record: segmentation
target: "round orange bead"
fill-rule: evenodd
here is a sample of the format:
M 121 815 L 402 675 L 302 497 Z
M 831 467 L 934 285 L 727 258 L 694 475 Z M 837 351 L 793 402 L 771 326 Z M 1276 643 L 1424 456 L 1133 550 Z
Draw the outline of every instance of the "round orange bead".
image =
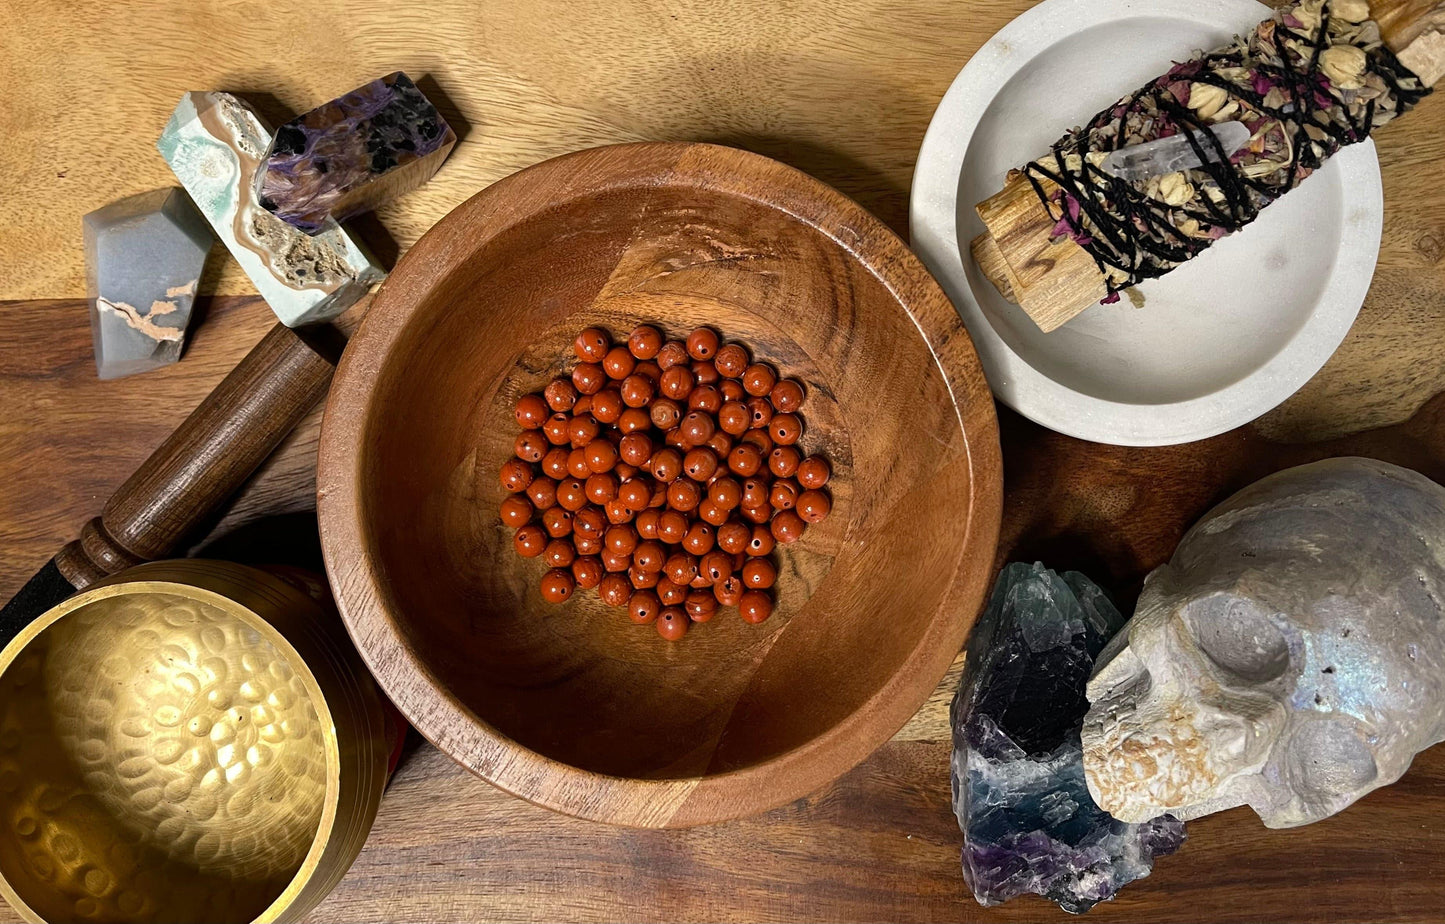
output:
M 653 509 L 648 509 L 638 513 L 635 519 L 635 527 L 638 531 L 640 537 L 644 539 L 658 539 L 658 525 L 660 517 L 660 512 Z
M 603 388 L 608 380 L 607 375 L 600 364 L 589 362 L 583 362 L 574 367 L 571 377 L 574 386 L 581 395 L 595 395 Z M 574 413 L 576 409 L 574 404 Z
M 545 475 L 555 481 L 565 477 L 569 474 L 568 465 L 569 450 L 559 446 L 549 448 L 542 458 L 541 463 L 542 470 Z
M 675 480 L 668 486 L 667 501 L 668 505 L 676 511 L 689 512 L 696 508 L 701 499 L 701 490 L 697 484 L 689 479 L 680 478 Z
M 754 475 L 761 469 L 763 456 L 761 451 L 755 446 L 750 443 L 741 443 L 733 448 L 728 457 L 728 467 L 732 472 L 746 477 Z
M 804 488 L 811 489 L 820 489 L 828 482 L 831 472 L 828 462 L 821 457 L 816 455 L 807 457 L 800 462 L 796 475 L 798 483 Z
M 629 409 L 639 409 L 647 406 L 654 396 L 655 390 L 655 385 L 649 378 L 634 373 L 623 380 L 620 389 L 621 396 L 624 403 Z
M 509 527 L 519 528 L 528 524 L 531 520 L 535 511 L 533 506 L 528 498 L 522 495 L 510 495 L 501 502 L 499 510 L 502 522 Z
M 551 416 L 542 428 L 547 442 L 553 445 L 562 445 L 568 443 L 570 439 L 570 427 L 573 417 L 563 413 L 559 413 Z
M 681 422 L 682 437 L 686 445 L 690 447 L 699 446 L 706 443 L 713 435 L 715 431 L 715 425 L 712 417 L 705 413 L 698 411 L 693 411 L 686 415 Z
M 694 622 L 708 622 L 717 610 L 718 604 L 715 594 L 704 590 L 693 590 L 687 594 L 684 607 L 690 619 Z
M 526 490 L 527 496 L 537 510 L 544 510 L 556 505 L 556 490 L 557 482 L 550 478 L 541 476 L 534 479 Z
M 693 523 L 689 528 L 681 544 L 688 553 L 697 556 L 701 556 L 711 551 L 714 544 L 714 532 L 712 527 L 705 523 Z
M 751 589 L 766 589 L 772 587 L 776 580 L 777 574 L 776 568 L 768 558 L 751 558 L 742 565 L 742 578 L 745 585 Z
M 716 543 L 719 549 L 729 554 L 740 554 L 746 551 L 751 534 L 750 528 L 741 522 L 729 521 L 718 527 L 716 531 Z
M 520 398 L 515 407 L 515 416 L 518 423 L 524 430 L 539 428 L 551 414 L 551 409 L 543 396 L 535 394 L 527 394 Z
M 769 618 L 773 610 L 773 601 L 770 596 L 760 590 L 750 590 L 743 593 L 738 605 L 740 614 L 745 621 L 752 624 L 760 623 Z
M 607 353 L 610 346 L 610 337 L 605 331 L 597 327 L 588 327 L 581 331 L 574 340 L 573 347 L 577 358 L 582 361 L 595 363 L 600 362 Z
M 684 365 L 679 365 L 664 369 L 659 384 L 659 391 L 668 399 L 685 400 L 691 392 L 695 385 L 695 379 L 690 368 Z
M 699 566 L 699 573 L 707 577 L 712 585 L 733 575 L 733 565 L 731 556 L 724 552 L 715 550 L 708 553 L 701 558 Z
M 727 606 L 736 606 L 740 601 L 746 588 L 739 576 L 733 575 L 713 585 L 713 595 L 720 605 Z
M 741 376 L 749 364 L 749 356 L 747 350 L 739 344 L 731 343 L 720 347 L 714 358 L 714 363 L 720 374 L 726 377 L 735 379 Z
M 781 479 L 774 482 L 770 490 L 769 503 L 774 509 L 785 510 L 793 509 L 798 503 L 799 493 L 797 486 L 789 479 Z
M 591 408 L 591 415 L 598 423 L 610 425 L 617 423 L 625 407 L 620 391 L 615 388 L 606 388 L 593 396 Z
M 777 376 L 771 367 L 763 363 L 754 363 L 746 368 L 741 378 L 744 389 L 748 394 L 759 397 L 768 396 L 776 383 Z
M 719 411 L 723 402 L 722 395 L 714 385 L 698 385 L 689 395 L 687 401 L 689 410 L 706 412 L 710 414 Z
M 664 372 L 670 368 L 675 366 L 688 364 L 690 360 L 684 344 L 678 341 L 668 341 L 663 346 L 655 358 L 656 362 Z
M 827 517 L 831 511 L 831 499 L 827 492 L 816 489 L 809 489 L 799 495 L 796 506 L 798 515 L 807 523 L 816 523 Z
M 575 548 L 571 542 L 564 538 L 560 538 L 549 541 L 544 551 L 544 559 L 551 568 L 568 568 L 576 558 Z
M 770 554 L 776 545 L 776 540 L 767 526 L 759 524 L 754 526 L 751 531 L 751 535 L 746 548 L 746 554 L 751 557 L 761 557 Z
M 533 479 L 533 469 L 529 463 L 520 459 L 512 458 L 503 463 L 500 469 L 499 476 L 501 487 L 510 493 L 519 493 L 525 490 L 531 483 Z
M 804 400 L 805 394 L 802 384 L 794 379 L 782 379 L 776 383 L 769 396 L 770 401 L 777 412 L 782 413 L 794 413 L 800 408 Z
M 677 552 L 670 556 L 664 564 L 664 573 L 672 583 L 684 586 L 689 585 L 698 575 L 698 563 L 696 558 L 684 552 Z
M 718 460 L 715 454 L 708 448 L 700 446 L 690 450 L 684 457 L 683 470 L 692 480 L 705 483 L 718 469 Z M 530 476 L 530 468 L 527 475 Z
M 623 411 L 617 423 L 618 430 L 623 434 L 644 433 L 651 427 L 650 415 L 646 409 L 630 407 Z
M 543 575 L 540 585 L 541 595 L 546 602 L 557 604 L 564 602 L 571 597 L 576 585 L 575 579 L 571 571 L 561 568 L 552 568 Z
M 793 414 L 777 414 L 772 419 L 768 427 L 769 435 L 776 445 L 789 446 L 797 442 L 802 435 L 803 427 L 801 418 Z
M 567 511 L 577 511 L 587 504 L 587 495 L 584 483 L 576 478 L 570 477 L 558 483 L 556 494 L 558 504 Z
M 619 573 L 607 573 L 598 584 L 599 596 L 605 605 L 616 607 L 626 606 L 630 599 L 633 589 L 625 576 Z
M 605 575 L 605 571 L 599 558 L 590 555 L 576 557 L 570 566 L 578 588 L 587 590 L 597 587 Z
M 686 345 L 689 356 L 696 360 L 709 360 L 715 356 L 719 347 L 719 338 L 717 333 L 709 328 L 697 328 L 689 334 Z
M 548 450 L 550 441 L 543 431 L 539 430 L 523 431 L 517 438 L 514 445 L 514 453 L 516 457 L 526 462 L 539 462 Z
M 543 554 L 547 543 L 547 535 L 543 527 L 536 524 L 523 525 L 514 535 L 514 546 L 518 554 L 524 558 L 534 558 Z
M 658 539 L 666 544 L 673 545 L 679 544 L 686 535 L 689 524 L 686 517 L 681 513 L 675 510 L 668 510 L 660 514 L 658 525 Z
M 662 608 L 661 603 L 656 593 L 651 590 L 637 590 L 632 593 L 628 603 L 629 617 L 635 624 L 648 624 L 656 620 Z
M 683 411 L 682 406 L 672 399 L 664 398 L 653 401 L 649 409 L 652 424 L 658 428 L 665 431 L 674 428 L 680 422 Z
M 688 591 L 686 585 L 679 585 L 663 575 L 657 585 L 657 592 L 662 603 L 666 606 L 676 606 L 684 604 Z
M 783 510 L 772 518 L 770 527 L 773 537 L 779 542 L 787 544 L 795 541 L 801 537 L 807 526 L 806 522 L 794 510 Z
M 619 345 L 608 351 L 601 362 L 602 367 L 607 376 L 614 380 L 622 380 L 632 374 L 637 361 L 630 351 L 628 347 Z
M 558 377 L 551 382 L 544 388 L 544 398 L 551 409 L 556 412 L 566 412 L 572 409 L 578 397 L 577 389 L 570 379 Z
M 751 413 L 746 405 L 737 401 L 727 401 L 718 409 L 718 425 L 724 432 L 736 436 L 743 434 L 749 427 L 751 423 Z
M 646 433 L 637 432 L 624 435 L 619 444 L 618 449 L 621 459 L 630 465 L 641 467 L 646 465 L 651 459 L 653 455 L 653 446 L 652 441 Z
M 556 506 L 542 512 L 542 524 L 549 536 L 556 538 L 568 535 L 572 532 L 573 517 L 572 512 L 561 506 Z
M 628 348 L 638 360 L 649 360 L 656 357 L 662 346 L 665 339 L 657 328 L 650 325 L 640 325 L 631 332 L 628 339 Z
M 690 621 L 687 616 L 685 610 L 680 607 L 664 607 L 660 612 L 655 624 L 658 632 L 663 638 L 669 641 L 676 641 L 681 639 L 686 633 Z

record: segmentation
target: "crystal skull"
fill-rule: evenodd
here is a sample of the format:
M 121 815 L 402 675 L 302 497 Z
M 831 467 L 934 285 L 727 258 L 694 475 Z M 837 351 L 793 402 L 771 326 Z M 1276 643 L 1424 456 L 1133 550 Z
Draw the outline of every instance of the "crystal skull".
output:
M 1091 705 L 1082 732 L 1088 788 L 1099 805 L 1124 822 L 1140 821 L 1167 813 L 1186 820 L 1247 803 L 1269 827 L 1290 827 L 1321 820 L 1401 776 L 1417 753 L 1445 736 L 1445 489 L 1416 472 L 1369 459 L 1344 457 L 1292 468 L 1258 481 L 1217 506 L 1186 534 L 1172 559 L 1148 576 L 1134 616 L 1102 653 L 1086 691 Z

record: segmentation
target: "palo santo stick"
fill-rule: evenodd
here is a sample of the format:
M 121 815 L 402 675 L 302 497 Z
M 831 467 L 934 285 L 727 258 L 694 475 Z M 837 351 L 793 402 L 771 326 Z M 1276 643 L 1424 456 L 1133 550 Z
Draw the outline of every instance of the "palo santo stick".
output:
M 1012 272 L 992 236 L 985 233 L 975 237 L 971 243 L 971 254 L 985 275 L 1008 301 L 1016 303 L 1010 278 Z
M 1107 295 L 1106 280 L 1091 255 L 1066 235 L 1054 240 L 1055 219 L 1049 215 L 1026 176 L 1014 175 L 1000 192 L 975 207 L 987 230 L 971 242 L 970 249 L 984 274 L 1003 296 L 1019 305 L 1043 331 L 1052 331 Z M 1445 0 L 1370 0 L 1370 16 L 1380 27 L 1382 41 L 1404 65 L 1419 77 L 1423 86 L 1432 87 L 1445 76 Z M 1044 179 L 1040 182 L 1047 196 L 1059 187 Z

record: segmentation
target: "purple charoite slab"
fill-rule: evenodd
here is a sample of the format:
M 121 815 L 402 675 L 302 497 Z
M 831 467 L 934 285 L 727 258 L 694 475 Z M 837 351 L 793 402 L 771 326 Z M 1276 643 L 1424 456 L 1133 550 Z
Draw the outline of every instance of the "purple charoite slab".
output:
M 964 835 L 963 872 L 978 902 L 993 906 L 1021 894 L 1036 893 L 1057 902 L 1064 910 L 1078 914 L 1113 896 L 1124 884 L 1149 875 L 1155 857 L 1174 852 L 1185 839 L 1184 823 L 1166 815 L 1139 825 L 1115 820 L 1092 801 L 1085 780 L 1080 731 L 1088 706 L 1084 691 L 1098 653 L 1125 621 L 1100 588 L 1076 571 L 1060 575 L 1038 564 L 1014 563 L 1004 569 L 970 643 L 964 677 L 952 705 L 953 750 L 951 776 L 954 808 Z
M 436 108 L 404 73 L 399 71 L 369 83 L 289 121 L 277 129 L 257 177 L 257 191 L 261 206 L 296 228 L 314 235 L 325 228 L 328 218 L 338 221 L 363 213 L 426 182 L 436 172 L 456 142 L 456 135 Z

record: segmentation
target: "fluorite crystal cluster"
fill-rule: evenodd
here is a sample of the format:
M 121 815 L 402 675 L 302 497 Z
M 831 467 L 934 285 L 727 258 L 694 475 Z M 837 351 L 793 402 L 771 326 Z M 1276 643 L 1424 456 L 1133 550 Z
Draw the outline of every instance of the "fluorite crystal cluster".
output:
M 1027 892 L 1043 895 L 1076 914 L 1112 897 L 1124 884 L 1149 874 L 1155 857 L 1174 852 L 1186 838 L 1183 823 L 1167 815 L 1138 825 L 1119 822 L 1097 807 L 1087 793 L 1079 731 L 1088 706 L 1084 693 L 1096 656 L 1125 621 L 1100 588 L 1075 571 L 1060 575 L 1039 564 L 1014 563 L 1005 568 L 970 644 L 965 675 L 953 703 L 952 789 L 955 811 L 964 835 L 963 872 L 978 902 L 990 906 Z
M 257 178 L 260 205 L 296 228 L 314 235 L 324 230 L 331 219 L 339 221 L 367 211 L 429 180 L 447 156 L 458 138 L 438 110 L 402 71 L 372 81 L 278 127 Z

